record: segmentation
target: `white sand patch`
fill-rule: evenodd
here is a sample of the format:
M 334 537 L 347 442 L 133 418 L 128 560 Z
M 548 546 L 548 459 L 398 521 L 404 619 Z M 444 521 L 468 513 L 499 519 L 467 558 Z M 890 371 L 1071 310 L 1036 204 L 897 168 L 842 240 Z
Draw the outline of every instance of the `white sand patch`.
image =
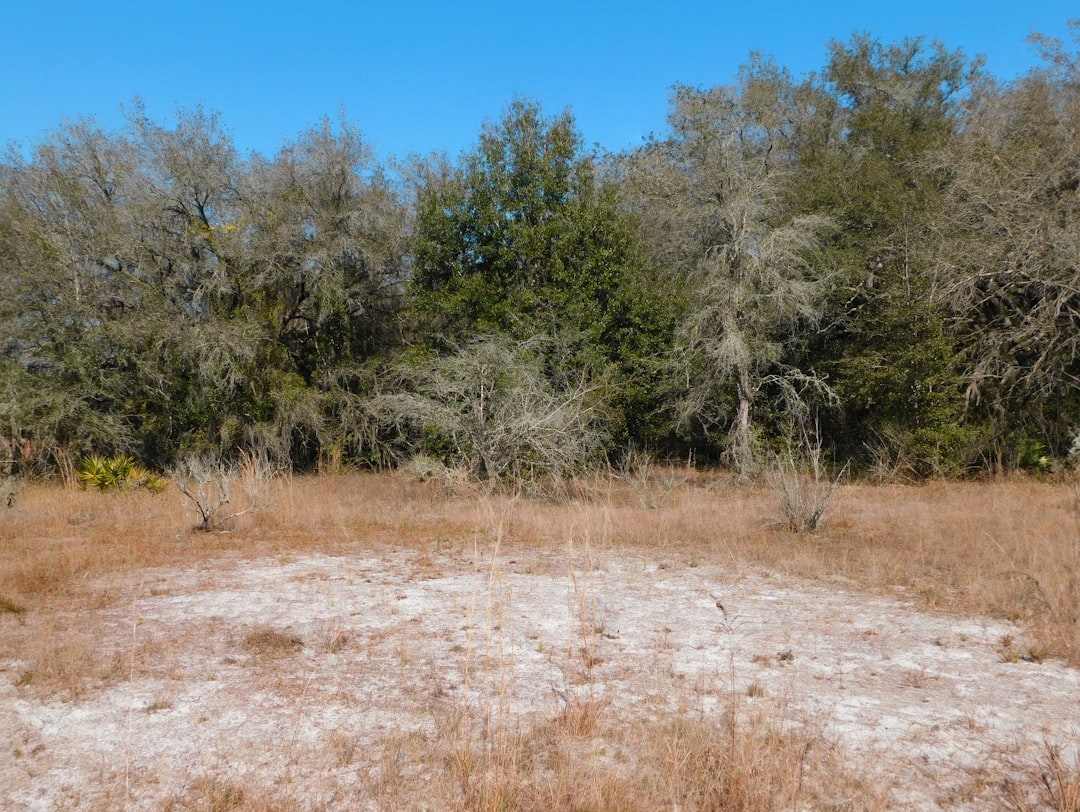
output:
M 433 708 L 472 708 L 515 718 L 555 714 L 570 697 L 586 693 L 609 700 L 604 712 L 642 718 L 672 713 L 720 714 L 733 694 L 780 712 L 789 723 L 821 729 L 848 751 L 853 769 L 890 791 L 895 808 L 937 809 L 976 773 L 1056 742 L 1073 759 L 1080 736 L 1080 673 L 1057 663 L 1004 662 L 999 641 L 1022 633 L 1008 623 L 925 614 L 904 602 L 709 565 L 661 568 L 643 560 L 619 560 L 614 552 L 578 559 L 572 572 L 556 555 L 515 550 L 495 561 L 452 551 L 297 557 L 240 562 L 222 572 L 146 572 L 130 589 L 130 600 L 90 616 L 100 649 L 123 656 L 131 676 L 81 693 L 75 700 L 38 699 L 31 686 L 15 685 L 26 664 L 0 658 L 0 726 L 7 734 L 0 756 L 0 808 L 14 810 L 105 808 L 153 809 L 196 779 L 212 775 L 290 789 L 291 796 L 321 808 L 350 809 L 365 800 L 365 782 L 377 780 L 379 752 L 387 738 L 414 730 L 431 734 L 440 722 Z M 304 641 L 295 653 L 260 652 L 245 641 L 258 629 L 274 629 Z

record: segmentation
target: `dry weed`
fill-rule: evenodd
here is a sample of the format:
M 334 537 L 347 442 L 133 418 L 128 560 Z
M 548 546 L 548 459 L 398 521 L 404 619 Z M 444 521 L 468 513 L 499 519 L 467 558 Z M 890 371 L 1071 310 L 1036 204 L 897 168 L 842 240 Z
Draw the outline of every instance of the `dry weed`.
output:
M 1017 812 L 1034 812 L 1041 809 L 1050 812 L 1080 812 L 1080 754 L 1076 755 L 1070 765 L 1056 745 L 1046 743 L 1042 754 L 1026 769 L 1027 781 L 1008 779 L 1003 782 L 1003 793 L 1007 807 Z
M 103 652 L 97 639 L 92 635 L 80 630 L 69 630 L 34 627 L 28 639 L 24 638 L 21 650 L 23 664 L 15 681 L 18 687 L 28 689 L 36 696 L 58 695 L 66 701 L 75 700 L 91 688 L 102 687 L 121 680 L 127 676 L 122 653 Z
M 490 494 L 481 499 L 502 516 L 503 543 L 560 549 L 570 538 L 584 539 L 601 553 L 617 546 L 624 554 L 654 560 L 687 563 L 721 560 L 730 566 L 757 566 L 804 578 L 860 583 L 868 590 L 916 595 L 929 607 L 1001 617 L 1027 624 L 1033 648 L 1080 665 L 1080 513 L 1073 490 L 1066 484 L 1030 479 L 983 483 L 936 482 L 918 486 L 855 484 L 841 486 L 833 497 L 833 520 L 817 535 L 796 534 L 769 525 L 775 497 L 767 488 L 736 486 L 728 478 L 688 473 L 672 509 L 644 508 L 631 483 L 599 479 L 587 496 L 562 505 Z M 183 497 L 173 488 L 158 496 L 85 492 L 52 485 L 28 485 L 0 528 L 0 617 L 24 610 L 19 618 L 40 610 L 48 614 L 110 600 L 100 581 L 157 566 L 185 566 L 226 554 L 247 557 L 271 554 L 338 551 L 356 545 L 402 545 L 429 551 L 468 550 L 477 537 L 490 538 L 490 520 L 478 515 L 474 499 L 447 498 L 440 484 L 409 482 L 403 476 L 354 475 L 276 480 L 267 510 L 241 517 L 232 533 L 194 538 L 184 517 Z
M 302 638 L 288 631 L 265 626 L 254 629 L 245 636 L 243 642 L 244 649 L 256 656 L 269 658 L 292 655 L 300 651 L 305 646 Z
M 9 614 L 20 615 L 26 611 L 25 607 L 21 604 L 2 595 L 0 595 L 0 614 L 9 613 Z
M 263 790 L 257 790 L 249 786 L 213 777 L 205 777 L 192 781 L 182 792 L 167 799 L 161 808 L 162 812 L 298 812 L 305 807 L 290 800 L 280 800 L 274 797 L 273 793 Z
M 857 808 L 871 810 L 886 808 L 875 792 L 850 775 L 821 737 L 784 730 L 775 720 L 762 716 L 751 717 L 735 707 L 720 721 L 679 716 L 663 721 L 624 723 L 613 718 L 605 722 L 590 709 L 564 708 L 549 719 L 538 719 L 530 726 L 514 727 L 510 735 L 494 736 L 492 731 L 459 715 L 446 715 L 436 737 L 414 735 L 386 743 L 381 761 L 377 800 L 388 807 L 469 810 L 635 810 L 674 809 L 765 811 L 783 808 Z M 427 765 L 421 788 L 412 765 Z

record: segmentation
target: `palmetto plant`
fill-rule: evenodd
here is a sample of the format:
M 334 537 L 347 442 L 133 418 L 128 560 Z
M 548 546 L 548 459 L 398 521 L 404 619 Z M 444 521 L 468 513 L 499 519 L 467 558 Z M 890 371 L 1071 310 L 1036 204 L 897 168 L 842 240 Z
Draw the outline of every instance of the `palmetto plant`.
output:
M 154 494 L 162 492 L 167 481 L 137 463 L 135 459 L 128 455 L 119 455 L 109 458 L 99 455 L 91 455 L 80 460 L 76 476 L 79 486 L 85 489 L 94 488 L 101 490 L 131 490 L 142 487 Z

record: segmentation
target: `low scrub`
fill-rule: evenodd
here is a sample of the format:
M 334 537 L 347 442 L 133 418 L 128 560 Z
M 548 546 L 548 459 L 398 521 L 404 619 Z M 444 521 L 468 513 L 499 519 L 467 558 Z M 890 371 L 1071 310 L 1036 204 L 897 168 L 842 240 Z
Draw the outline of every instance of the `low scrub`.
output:
M 271 501 L 269 483 L 275 474 L 266 455 L 245 453 L 238 467 L 210 457 L 193 457 L 186 460 L 172 472 L 172 477 L 198 519 L 194 529 L 204 532 L 230 529 L 237 517 L 267 509 Z
M 607 438 L 600 385 L 583 376 L 572 380 L 554 380 L 545 369 L 545 353 L 551 341 L 541 336 L 521 343 L 489 335 L 458 347 L 446 355 L 420 358 L 397 366 L 393 385 L 398 392 L 374 398 L 373 407 L 387 427 L 406 439 L 410 453 L 439 458 L 452 470 L 463 470 L 476 480 L 519 484 L 568 477 L 597 464 Z
M 80 460 L 76 473 L 76 480 L 80 487 L 87 489 L 128 491 L 140 488 L 154 494 L 160 493 L 166 486 L 166 480 L 138 464 L 133 457 L 126 455 L 119 455 L 107 458 L 100 455 L 91 455 Z

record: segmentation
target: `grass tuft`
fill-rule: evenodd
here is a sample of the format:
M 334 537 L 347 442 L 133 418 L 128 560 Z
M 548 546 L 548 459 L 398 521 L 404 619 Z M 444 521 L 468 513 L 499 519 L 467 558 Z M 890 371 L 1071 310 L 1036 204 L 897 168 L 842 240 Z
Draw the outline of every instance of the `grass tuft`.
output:
M 269 627 L 259 627 L 248 633 L 243 640 L 243 647 L 252 654 L 265 657 L 285 656 L 297 653 L 305 646 L 301 638 L 290 632 Z

